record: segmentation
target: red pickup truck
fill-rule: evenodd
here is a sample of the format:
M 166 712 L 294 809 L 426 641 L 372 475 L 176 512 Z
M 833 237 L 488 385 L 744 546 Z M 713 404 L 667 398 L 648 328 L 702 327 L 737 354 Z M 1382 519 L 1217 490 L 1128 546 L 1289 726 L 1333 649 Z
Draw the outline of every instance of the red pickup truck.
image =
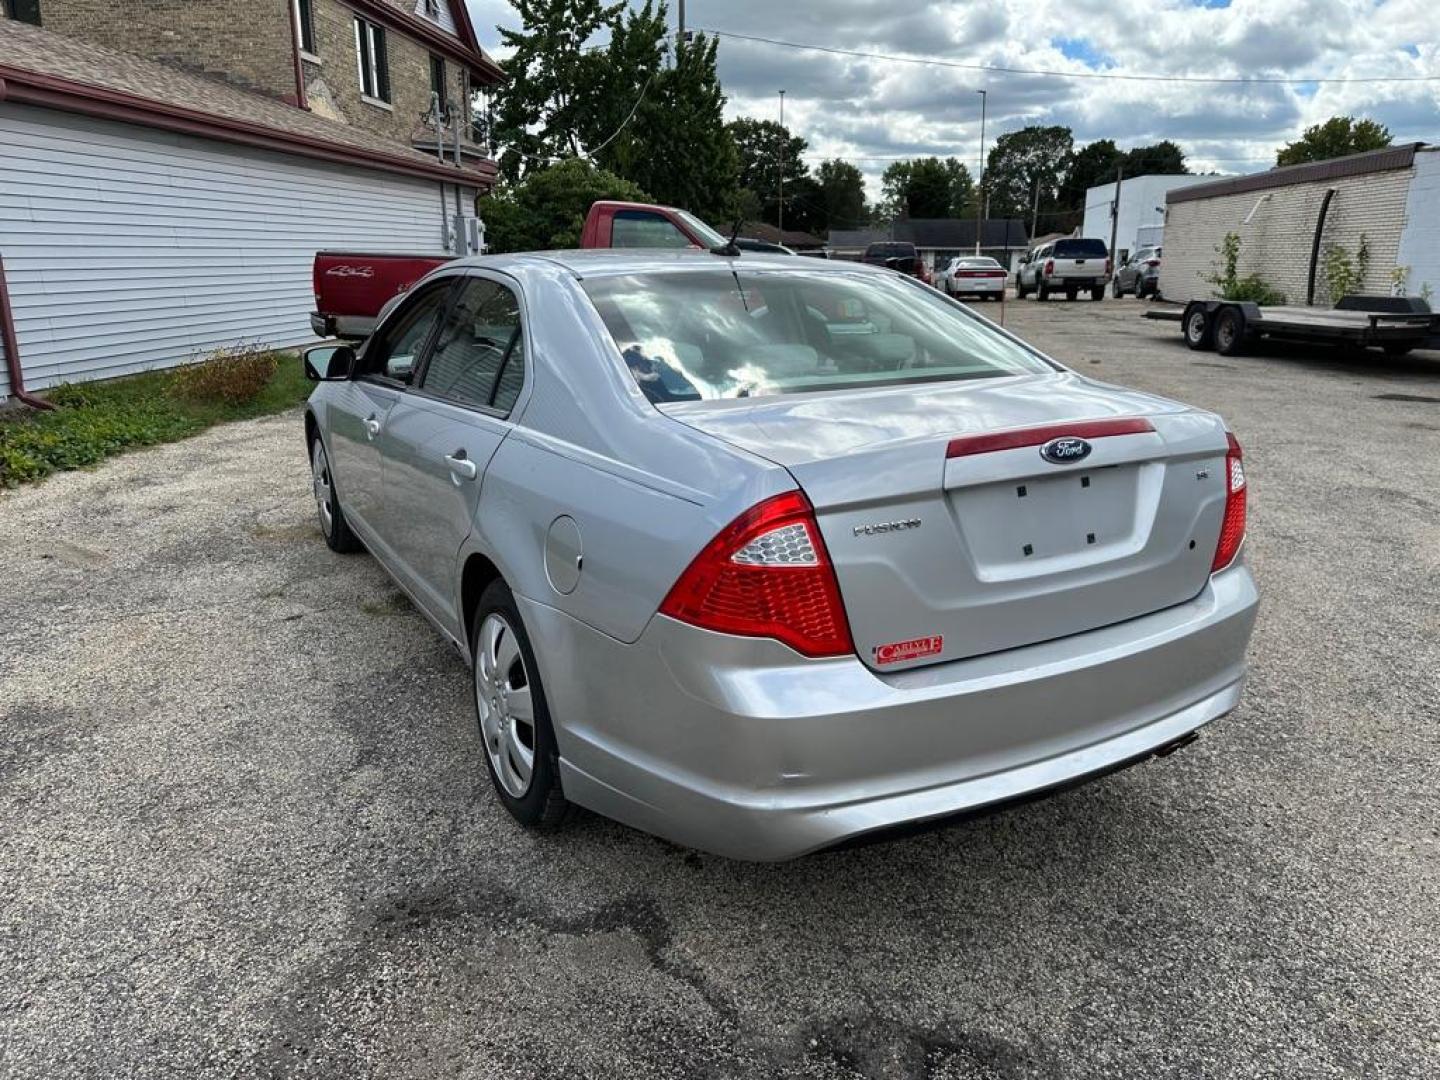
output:
M 457 257 L 449 254 L 404 254 L 321 251 L 316 254 L 313 271 L 313 285 L 317 310 L 311 314 L 311 329 L 320 337 L 364 338 L 373 330 L 386 304 L 431 270 Z M 726 244 L 726 239 L 685 210 L 646 204 L 608 201 L 598 201 L 591 206 L 582 231 L 581 248 L 711 248 Z

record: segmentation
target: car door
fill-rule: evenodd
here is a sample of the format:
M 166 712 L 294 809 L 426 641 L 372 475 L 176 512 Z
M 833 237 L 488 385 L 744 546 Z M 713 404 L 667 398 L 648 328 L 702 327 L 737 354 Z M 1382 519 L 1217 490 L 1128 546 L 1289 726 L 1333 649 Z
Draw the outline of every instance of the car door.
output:
M 352 378 L 341 386 L 329 408 L 329 451 L 336 488 L 347 519 L 366 543 L 383 542 L 383 481 L 382 458 L 385 428 L 392 409 L 414 374 L 415 362 L 437 326 L 454 277 L 446 277 L 406 298 L 361 349 Z
M 386 530 L 398 575 L 409 591 L 445 627 L 462 641 L 464 633 L 456 583 L 458 553 L 473 525 L 486 466 L 511 428 L 510 419 L 525 381 L 526 338 L 518 290 L 510 280 L 480 272 L 463 277 L 424 360 L 415 386 L 398 400 L 388 420 L 384 468 Z

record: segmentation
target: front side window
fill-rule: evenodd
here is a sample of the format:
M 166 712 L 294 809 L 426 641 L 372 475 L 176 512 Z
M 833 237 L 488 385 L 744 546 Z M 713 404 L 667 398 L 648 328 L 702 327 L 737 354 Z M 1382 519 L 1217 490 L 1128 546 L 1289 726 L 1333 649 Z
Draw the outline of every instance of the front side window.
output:
M 612 227 L 611 247 L 619 248 L 689 248 L 694 246 L 688 237 L 671 222 L 662 216 L 651 212 L 627 210 L 615 212 Z
M 587 278 L 583 285 L 627 366 L 646 396 L 654 403 L 746 397 L 928 381 L 947 381 L 1053 371 L 1044 360 L 934 293 L 892 275 L 745 270 L 741 262 L 732 269 L 669 271 Z
M 509 413 L 518 397 L 524 379 L 524 342 L 518 297 L 507 287 L 487 279 L 473 278 L 466 281 L 443 324 L 422 377 L 421 390 L 464 406 Z
M 358 373 L 407 383 L 411 380 L 418 361 L 442 314 L 454 280 L 448 279 L 429 286 L 404 302 L 377 332 L 365 349 Z
M 295 20 L 297 35 L 302 50 L 312 55 L 316 55 L 316 44 L 313 14 L 313 0 L 293 0 L 293 16 Z
M 355 24 L 359 77 L 362 94 L 370 98 L 388 103 L 392 100 L 388 68 L 388 55 L 385 31 L 382 27 L 356 17 Z

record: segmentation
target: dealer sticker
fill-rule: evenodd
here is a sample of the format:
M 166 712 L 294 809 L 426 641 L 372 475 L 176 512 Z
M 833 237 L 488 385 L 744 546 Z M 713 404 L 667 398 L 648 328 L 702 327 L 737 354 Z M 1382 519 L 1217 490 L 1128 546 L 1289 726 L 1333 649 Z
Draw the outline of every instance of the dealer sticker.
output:
M 908 661 L 939 654 L 943 649 L 943 636 L 937 635 L 875 646 L 873 650 L 876 663 L 881 665 Z

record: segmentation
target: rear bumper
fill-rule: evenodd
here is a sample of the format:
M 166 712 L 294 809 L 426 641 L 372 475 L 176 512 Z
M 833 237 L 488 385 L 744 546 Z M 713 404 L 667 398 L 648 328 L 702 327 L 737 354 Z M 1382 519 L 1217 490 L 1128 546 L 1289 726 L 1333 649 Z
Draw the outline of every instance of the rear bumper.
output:
M 522 600 L 522 613 L 538 652 L 560 744 L 565 794 L 583 806 L 683 844 L 746 860 L 783 860 L 872 831 L 958 814 L 1063 786 L 1147 756 L 1230 711 L 1238 703 L 1257 600 L 1254 582 L 1243 563 L 1215 576 L 1194 601 L 1121 624 L 1008 652 L 879 676 L 854 659 L 805 660 L 779 644 L 708 633 L 658 616 L 633 646 L 616 642 L 545 606 Z

